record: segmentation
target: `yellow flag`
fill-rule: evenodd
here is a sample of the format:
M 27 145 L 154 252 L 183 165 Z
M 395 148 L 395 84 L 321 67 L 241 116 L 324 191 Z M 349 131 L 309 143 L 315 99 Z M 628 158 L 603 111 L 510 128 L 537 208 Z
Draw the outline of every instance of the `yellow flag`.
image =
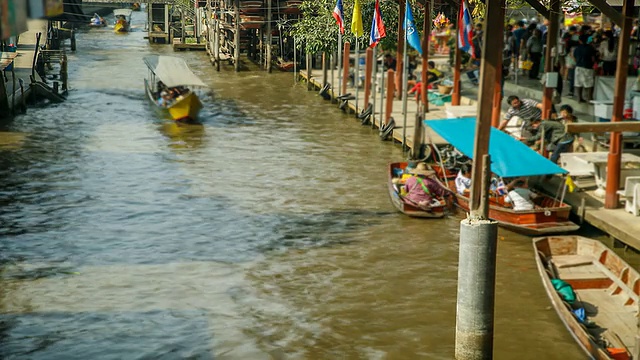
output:
M 360 6 L 360 2 L 359 0 L 355 0 L 354 8 L 353 13 L 351 28 L 352 33 L 357 37 L 361 37 L 364 33 Z
M 567 176 L 566 180 L 566 184 L 568 188 L 569 192 L 573 192 L 575 190 L 576 186 L 571 177 L 569 176 Z

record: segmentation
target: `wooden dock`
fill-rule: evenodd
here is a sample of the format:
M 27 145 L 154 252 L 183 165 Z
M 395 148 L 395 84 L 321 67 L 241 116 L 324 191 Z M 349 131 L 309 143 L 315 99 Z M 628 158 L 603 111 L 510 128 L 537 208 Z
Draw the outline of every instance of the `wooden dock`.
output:
M 174 51 L 183 51 L 187 50 L 204 51 L 206 50 L 206 43 L 183 43 L 180 38 L 173 38 L 173 42 L 172 46 Z
M 593 190 L 587 190 L 570 193 L 566 192 L 565 201 L 572 206 L 573 213 L 583 221 L 587 222 L 628 246 L 636 250 L 640 250 L 640 218 L 626 212 L 624 208 L 604 209 L 604 200 L 596 197 Z M 403 131 L 404 115 L 402 111 L 402 100 L 393 99 L 393 110 L 391 114 L 395 121 L 397 126 L 393 131 L 393 138 L 396 143 L 402 143 L 404 137 L 406 146 L 411 149 L 414 145 L 413 136 L 414 118 L 417 108 L 415 96 L 411 96 L 407 104 L 407 117 L 406 126 Z M 380 128 L 380 121 L 384 115 L 386 105 L 383 105 L 381 113 L 380 103 L 386 104 L 386 99 L 382 98 L 380 92 L 372 92 L 372 96 L 376 96 L 376 104 L 372 117 L 375 128 Z M 549 194 L 556 194 L 562 180 L 560 177 L 555 177 L 545 182 L 540 181 L 537 185 Z M 437 106 L 430 104 L 426 119 L 442 119 L 447 117 L 445 106 Z M 427 127 L 423 127 L 423 138 L 425 142 L 432 142 L 438 144 L 447 144 L 444 140 Z M 322 70 L 313 70 L 309 81 L 317 91 L 322 87 Z M 477 104 L 476 99 L 472 98 L 473 94 L 463 93 L 461 100 L 461 105 L 466 106 Z M 331 71 L 328 72 L 328 81 L 336 92 L 338 87 L 338 71 L 334 69 L 334 78 L 331 77 Z M 360 89 L 358 93 L 358 113 L 364 108 L 364 90 Z M 348 102 L 349 109 L 353 114 L 354 120 L 359 121 L 355 116 L 356 106 L 355 99 Z M 355 95 L 356 91 L 353 86 L 348 86 L 346 92 Z M 304 80 L 308 78 L 308 73 L 304 70 L 299 73 Z M 336 106 L 336 111 L 340 111 L 336 104 L 330 104 Z
M 394 120 L 396 125 L 393 131 L 392 137 L 394 141 L 402 144 L 404 139 L 405 146 L 409 149 L 413 149 L 414 145 L 413 133 L 414 134 L 415 115 L 418 108 L 418 104 L 414 95 L 410 95 L 407 101 L 406 118 L 406 124 L 403 110 L 403 101 L 398 99 L 394 99 L 392 109 L 391 116 Z M 369 102 L 373 103 L 372 97 L 376 95 L 376 100 L 373 113 L 371 118 L 372 126 L 379 129 L 382 120 L 386 111 L 386 99 L 381 99 L 381 92 L 372 92 Z M 430 103 L 428 112 L 425 117 L 426 120 L 447 119 L 446 106 L 437 106 Z M 429 128 L 424 126 L 422 136 L 425 142 L 432 142 L 438 144 L 446 144 L 447 142 Z M 310 82 L 317 91 L 322 88 L 322 71 L 313 69 L 311 73 Z M 334 79 L 331 78 L 331 73 L 329 70 L 328 81 L 333 87 L 329 90 L 332 95 L 337 96 L 338 86 L 338 71 L 334 71 Z M 364 103 L 364 88 L 358 90 L 358 107 L 357 112 L 359 113 L 366 107 Z M 356 100 L 350 100 L 348 103 L 349 112 L 353 114 L 355 120 L 359 121 L 356 116 Z M 461 99 L 461 105 L 476 105 L 476 100 L 463 96 Z M 346 92 L 355 96 L 357 90 L 352 86 L 348 86 Z M 308 76 L 307 71 L 300 71 L 300 76 L 306 80 Z M 336 103 L 336 111 L 340 111 L 338 107 Z M 380 105 L 382 101 L 382 113 Z

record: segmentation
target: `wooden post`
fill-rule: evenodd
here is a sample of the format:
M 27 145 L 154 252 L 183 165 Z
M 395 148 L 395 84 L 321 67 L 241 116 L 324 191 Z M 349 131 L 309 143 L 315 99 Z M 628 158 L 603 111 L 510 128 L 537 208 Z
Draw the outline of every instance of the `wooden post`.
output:
M 551 0 L 551 7 L 547 37 L 545 57 L 545 64 L 544 68 L 545 76 L 553 71 L 553 65 L 552 50 L 557 46 L 558 28 L 558 18 L 560 10 L 560 0 Z M 547 87 L 545 82 L 543 86 L 542 113 L 542 119 L 551 119 L 552 96 L 555 88 Z M 558 81 L 562 81 L 559 78 Z
M 311 81 L 312 73 L 312 56 L 311 54 L 307 49 L 305 59 L 306 64 L 307 82 L 307 90 L 312 90 L 313 86 Z
M 500 59 L 501 51 L 490 51 L 490 49 L 502 49 L 504 20 L 502 16 L 504 0 L 487 3 L 487 16 L 484 27 L 482 56 L 480 76 L 480 86 L 478 100 L 478 111 L 474 149 L 472 183 L 470 198 L 470 206 L 471 218 L 488 219 L 487 207 L 482 200 L 486 198 L 488 190 L 481 187 L 483 175 L 482 161 L 484 156 L 488 153 L 489 139 L 493 109 L 495 80 L 501 67 Z
M 429 111 L 428 94 L 428 70 L 429 52 L 430 48 L 429 44 L 431 24 L 431 0 L 426 0 L 424 7 L 424 15 L 423 26 L 424 32 L 421 45 L 423 51 L 422 55 L 421 92 L 422 111 L 423 117 Z M 416 128 L 414 132 L 414 149 L 415 147 L 415 133 L 421 133 L 422 121 L 416 124 Z
M 496 69 L 496 74 L 494 86 L 494 92 L 492 112 L 491 119 L 491 126 L 498 128 L 500 121 L 501 112 L 502 90 L 503 66 L 503 61 L 502 52 L 499 52 L 498 57 L 498 65 Z M 502 17 L 504 20 L 505 12 L 505 8 L 503 6 L 501 9 L 502 13 Z
M 185 42 L 185 20 L 184 9 L 182 9 L 180 10 L 181 18 L 181 39 L 180 43 L 184 44 Z
M 267 50 L 266 63 L 265 65 L 268 73 L 272 73 L 272 40 L 273 42 L 272 35 L 272 0 L 267 0 L 267 5 L 268 9 L 267 14 L 267 47 L 266 45 Z
M 234 70 L 239 73 L 240 65 L 239 61 L 240 53 L 240 21 L 239 4 L 239 0 L 235 0 L 235 8 L 234 12 L 235 18 L 235 26 L 234 47 L 235 45 L 234 54 Z
M 214 24 L 214 56 L 216 63 L 216 71 L 220 71 L 220 35 L 221 31 L 220 26 L 220 17 L 219 15 L 215 17 Z M 220 11 L 220 8 L 218 8 L 218 11 Z
M 347 86 L 349 78 L 349 68 L 350 64 L 349 60 L 350 54 L 350 45 L 349 41 L 344 43 L 343 62 L 343 66 L 342 85 L 342 89 L 341 94 L 343 95 L 347 93 Z
M 4 77 L 2 73 L 0 73 L 0 114 L 8 114 L 10 109 L 8 98 L 8 92 L 6 89 L 6 84 L 4 80 Z M 0 119 L 2 117 L 4 117 L 0 115 Z M 15 63 L 14 66 L 15 68 Z
M 452 96 L 452 105 L 456 106 L 460 105 L 461 97 L 461 82 L 460 78 L 461 76 L 460 72 L 461 64 L 461 51 L 459 48 L 459 44 L 456 38 L 455 45 L 455 54 L 454 67 L 453 72 L 454 76 L 453 83 L 454 81 Z M 461 28 L 461 24 L 458 24 L 455 36 L 457 37 Z
M 68 89 L 68 63 L 67 56 L 65 55 L 64 54 L 61 63 L 61 71 L 62 91 L 67 93 Z
M 390 69 L 387 72 L 387 77 L 386 98 L 385 96 L 386 102 L 386 106 L 384 120 L 384 125 L 388 125 L 391 115 L 393 108 L 394 95 L 395 87 L 395 74 L 394 70 Z
M 326 52 L 322 52 L 322 86 L 326 85 L 328 82 L 328 57 Z
M 611 122 L 620 122 L 623 118 L 623 109 L 625 98 L 627 74 L 628 70 L 629 47 L 629 43 L 632 24 L 634 7 L 634 0 L 624 0 L 623 9 L 623 20 L 619 40 L 618 48 L 617 65 L 614 90 L 613 112 Z M 619 203 L 619 198 L 617 192 L 619 188 L 621 161 L 621 132 L 612 132 L 610 138 L 610 145 L 608 159 L 605 201 L 605 209 L 614 209 L 618 207 Z
M 373 50 L 370 46 L 366 49 L 365 68 L 365 80 L 364 87 L 365 85 L 364 94 L 364 103 L 362 108 L 366 110 L 369 104 L 369 98 L 371 93 L 371 89 L 373 64 L 374 61 L 373 56 Z
M 402 95 L 407 89 L 401 89 L 402 85 L 402 80 L 403 68 L 405 65 L 403 60 L 404 58 L 404 51 L 403 46 L 399 46 L 405 42 L 405 32 L 403 27 L 404 23 L 405 10 L 405 1 L 399 0 L 398 19 L 398 31 L 396 61 L 396 66 L 395 73 L 396 95 L 398 99 L 402 99 Z M 394 96 L 392 92 L 392 97 Z M 389 93 L 386 94 L 389 96 Z

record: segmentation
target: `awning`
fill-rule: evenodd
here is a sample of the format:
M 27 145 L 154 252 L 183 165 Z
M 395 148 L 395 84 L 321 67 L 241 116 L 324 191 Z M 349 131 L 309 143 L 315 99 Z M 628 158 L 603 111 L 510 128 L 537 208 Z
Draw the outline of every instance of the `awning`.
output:
M 542 156 L 511 136 L 497 129 L 492 127 L 490 135 L 489 152 L 491 159 L 491 171 L 502 177 L 509 177 L 532 176 L 552 174 L 563 174 L 568 172 Z M 466 156 L 473 158 L 476 122 L 476 118 L 461 118 L 457 119 L 426 120 L 423 122 Z
M 182 58 L 171 56 L 163 56 L 153 55 L 142 58 L 147 65 L 164 84 L 169 87 L 182 86 L 190 86 L 207 87 L 190 69 L 186 63 Z

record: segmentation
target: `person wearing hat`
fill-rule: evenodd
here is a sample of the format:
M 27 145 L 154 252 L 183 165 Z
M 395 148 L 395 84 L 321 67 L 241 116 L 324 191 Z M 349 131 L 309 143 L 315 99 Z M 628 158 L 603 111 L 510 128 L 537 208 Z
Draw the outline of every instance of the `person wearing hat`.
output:
M 439 198 L 442 198 L 446 193 L 445 189 L 440 186 L 433 178 L 435 172 L 429 168 L 425 163 L 421 162 L 408 172 L 413 175 L 406 180 L 405 187 L 406 194 L 405 197 L 410 202 L 423 206 L 430 206 L 440 204 Z

